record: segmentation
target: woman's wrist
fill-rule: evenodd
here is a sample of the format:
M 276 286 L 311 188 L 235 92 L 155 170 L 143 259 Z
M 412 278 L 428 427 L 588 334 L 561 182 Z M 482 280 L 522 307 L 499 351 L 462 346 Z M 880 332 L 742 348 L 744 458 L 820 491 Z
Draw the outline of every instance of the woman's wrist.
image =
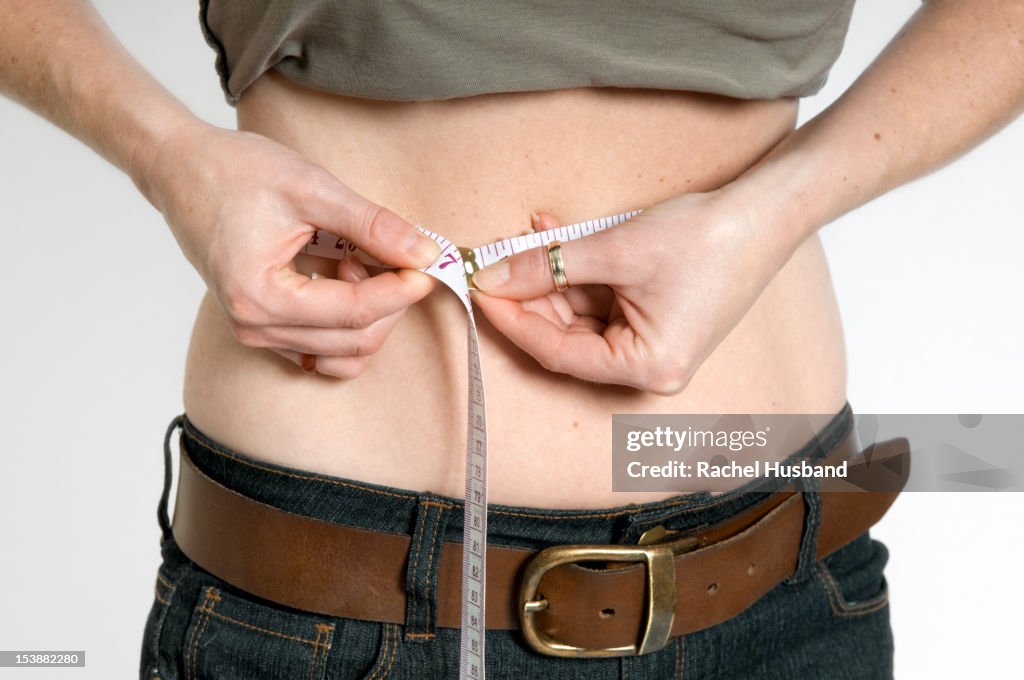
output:
M 139 131 L 139 135 L 125 164 L 124 168 L 140 191 L 154 207 L 166 214 L 168 196 L 175 191 L 176 179 L 184 172 L 188 172 L 188 165 L 202 162 L 200 157 L 204 145 L 198 140 L 216 128 L 190 114 L 169 116 L 160 124 Z
M 735 180 L 721 189 L 724 200 L 746 212 L 751 226 L 787 258 L 807 239 L 821 228 L 869 199 L 873 194 L 873 188 L 862 185 L 866 178 L 879 175 L 875 172 L 852 171 L 858 163 L 877 163 L 879 159 L 838 158 L 828 150 L 840 147 L 819 138 L 813 122 L 792 133 L 756 164 Z
M 757 259 L 771 268 L 770 275 L 782 267 L 793 253 L 822 224 L 814 217 L 821 210 L 820 199 L 808 191 L 807 184 L 800 176 L 804 171 L 793 159 L 781 159 L 760 164 L 715 192 L 715 202 L 724 210 L 725 222 L 745 225 L 746 250 L 756 254 Z

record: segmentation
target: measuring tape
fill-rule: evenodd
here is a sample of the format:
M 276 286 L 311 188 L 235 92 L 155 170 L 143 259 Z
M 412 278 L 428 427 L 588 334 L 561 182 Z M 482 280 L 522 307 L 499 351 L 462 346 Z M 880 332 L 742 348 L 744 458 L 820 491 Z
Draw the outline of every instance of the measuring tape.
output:
M 460 680 L 483 680 L 485 676 L 484 642 L 486 622 L 485 610 L 487 511 L 487 440 L 485 400 L 478 339 L 469 290 L 474 289 L 472 277 L 476 271 L 521 252 L 557 241 L 576 240 L 622 223 L 639 214 L 640 209 L 628 212 L 501 240 L 475 248 L 460 248 L 440 234 L 417 227 L 441 246 L 441 254 L 430 266 L 420 270 L 438 280 L 460 297 L 467 313 L 468 363 L 468 406 L 463 544 L 460 673 Z M 301 253 L 340 260 L 352 255 L 368 265 L 388 266 L 362 251 L 351 241 L 323 231 L 316 231 Z

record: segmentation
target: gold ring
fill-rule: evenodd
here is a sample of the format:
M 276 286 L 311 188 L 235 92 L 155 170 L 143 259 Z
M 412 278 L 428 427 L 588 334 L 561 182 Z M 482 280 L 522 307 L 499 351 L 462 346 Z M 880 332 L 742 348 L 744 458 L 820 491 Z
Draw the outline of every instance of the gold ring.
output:
M 317 363 L 317 355 L 302 353 L 300 362 L 302 370 L 307 374 L 315 374 L 317 371 L 316 367 Z
M 556 291 L 560 292 L 569 288 L 570 284 L 566 276 L 564 261 L 561 252 L 561 245 L 560 241 L 556 240 L 548 244 L 547 249 L 550 268 Z

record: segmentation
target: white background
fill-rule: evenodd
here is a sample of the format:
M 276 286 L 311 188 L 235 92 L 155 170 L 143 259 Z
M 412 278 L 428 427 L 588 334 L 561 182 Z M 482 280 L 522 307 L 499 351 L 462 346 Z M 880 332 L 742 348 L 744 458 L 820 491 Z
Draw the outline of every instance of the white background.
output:
M 171 417 L 180 412 L 185 350 L 203 283 L 181 255 L 161 217 L 135 190 L 131 182 L 78 142 L 9 101 L 0 100 L 0 299 L 3 308 L 0 377 L 0 649 L 86 649 L 88 669 L 60 672 L 60 677 L 133 677 L 159 555 L 155 508 L 162 482 L 161 434 Z M 1024 183 L 1024 121 L 1019 121 L 955 165 L 873 202 L 823 230 L 848 337 L 851 403 L 859 412 L 1024 412 L 1024 347 L 1021 194 Z M 971 494 L 905 494 L 875 532 L 893 551 L 889 567 L 899 677 L 906 678 L 1009 677 L 1019 655 L 1021 495 Z M 128 49 L 199 116 L 220 126 L 233 127 L 233 111 L 224 103 L 213 68 L 214 55 L 201 38 L 195 2 L 105 1 L 98 6 Z M 916 0 L 866 1 L 859 3 L 845 50 L 822 94 L 804 101 L 803 120 L 824 108 L 846 88 L 919 4 Z M 0 671 L 0 677 L 41 677 L 54 671 Z

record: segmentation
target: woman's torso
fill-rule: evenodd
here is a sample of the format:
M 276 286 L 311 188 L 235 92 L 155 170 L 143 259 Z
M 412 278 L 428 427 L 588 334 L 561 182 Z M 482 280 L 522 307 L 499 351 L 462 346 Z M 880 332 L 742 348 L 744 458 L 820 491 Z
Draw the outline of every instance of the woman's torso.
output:
M 595 88 L 487 95 L 444 101 L 384 102 L 321 93 L 293 84 L 271 71 L 252 85 L 238 104 L 239 128 L 258 132 L 292 147 L 370 199 L 463 245 L 476 245 L 527 231 L 531 210 L 548 210 L 567 223 L 655 204 L 674 195 L 715 189 L 744 171 L 794 127 L 796 100 L 747 101 L 683 92 Z M 491 502 L 546 507 L 598 507 L 653 500 L 672 494 L 611 492 L 611 413 L 762 412 L 833 413 L 845 402 L 845 368 L 841 328 L 826 264 L 817 236 L 799 248 L 737 327 L 710 356 L 682 394 L 665 398 L 618 387 L 593 385 L 547 372 L 499 334 L 478 314 L 489 420 L 489 482 Z M 408 310 L 361 377 L 350 381 L 308 375 L 270 351 L 245 347 L 234 339 L 218 304 L 207 293 L 199 309 L 188 357 L 184 395 L 186 411 L 198 428 L 229 447 L 264 460 L 348 478 L 459 497 L 463 489 L 466 369 L 464 312 L 453 294 L 441 288 Z

